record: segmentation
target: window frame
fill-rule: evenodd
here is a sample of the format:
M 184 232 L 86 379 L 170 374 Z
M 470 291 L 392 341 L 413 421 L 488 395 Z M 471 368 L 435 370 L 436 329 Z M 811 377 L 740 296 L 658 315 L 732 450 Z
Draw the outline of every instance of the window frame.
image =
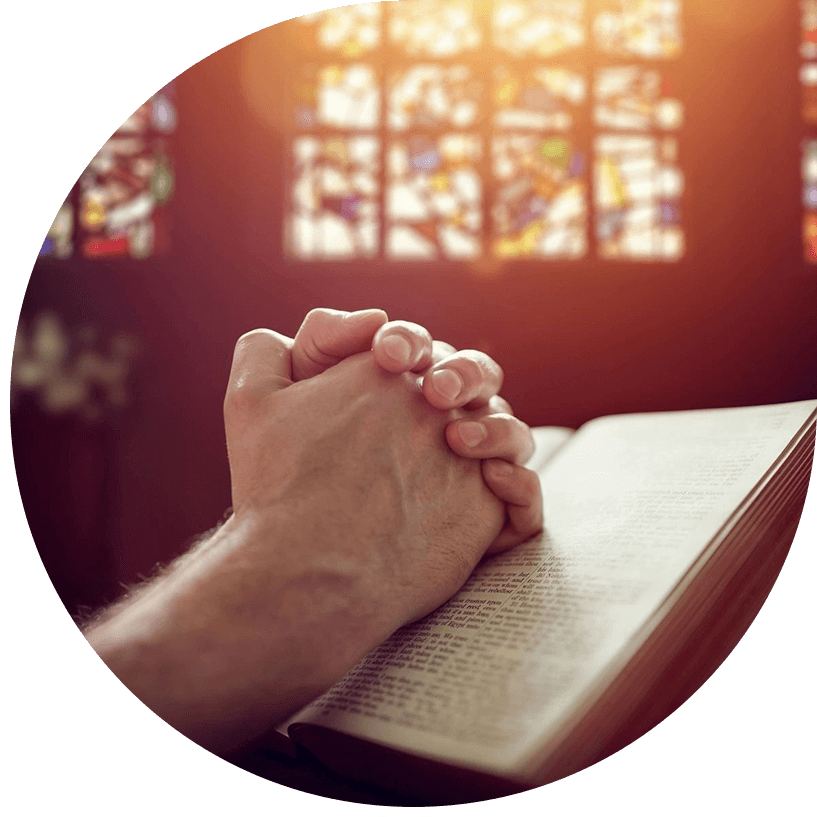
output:
M 603 127 L 594 122 L 596 73 L 607 67 L 634 67 L 670 75 L 675 86 L 674 99 L 679 99 L 686 115 L 683 78 L 686 54 L 686 4 L 679 0 L 680 51 L 670 59 L 616 56 L 602 51 L 595 43 L 593 24 L 600 0 L 584 0 L 582 21 L 586 38 L 585 45 L 554 57 L 513 56 L 494 45 L 491 30 L 491 10 L 494 0 L 473 0 L 482 35 L 481 45 L 470 53 L 447 57 L 410 56 L 389 48 L 388 33 L 393 3 L 381 3 L 380 46 L 363 55 L 350 56 L 329 52 L 298 51 L 303 64 L 332 65 L 370 64 L 374 69 L 379 96 L 379 124 L 375 129 L 297 128 L 294 119 L 295 91 L 290 82 L 287 109 L 290 116 L 285 136 L 286 158 L 282 238 L 283 260 L 288 267 L 333 268 L 350 265 L 360 272 L 390 270 L 405 267 L 415 272 L 427 268 L 477 271 L 491 275 L 510 266 L 524 270 L 598 268 L 599 264 L 621 267 L 633 266 L 641 270 L 681 265 L 692 249 L 686 216 L 689 178 L 685 165 L 684 136 L 688 127 L 685 120 L 675 129 L 624 130 Z M 558 133 L 573 139 L 583 152 L 586 217 L 586 251 L 578 257 L 527 255 L 502 257 L 491 251 L 494 176 L 491 168 L 492 140 L 495 134 L 537 134 L 543 131 L 503 129 L 494 126 L 495 105 L 491 97 L 494 67 L 500 64 L 523 70 L 538 67 L 555 67 L 578 71 L 585 79 L 585 95 L 569 130 Z M 388 220 L 386 212 L 387 159 L 390 143 L 415 134 L 432 135 L 449 132 L 477 135 L 482 145 L 482 157 L 477 166 L 482 183 L 481 225 L 480 236 L 482 253 L 475 259 L 391 257 L 386 253 Z M 300 257 L 292 251 L 290 222 L 293 214 L 292 187 L 295 175 L 293 149 L 296 138 L 307 136 L 375 136 L 380 147 L 378 182 L 378 228 L 377 251 L 372 257 L 317 256 L 312 258 Z M 684 183 L 678 199 L 681 215 L 679 224 L 684 244 L 679 257 L 638 256 L 604 257 L 599 251 L 595 173 L 595 139 L 607 134 L 674 138 L 679 152 L 675 165 Z M 396 131 L 388 126 L 390 75 L 413 65 L 469 65 L 482 85 L 479 124 L 463 128 L 427 128 Z

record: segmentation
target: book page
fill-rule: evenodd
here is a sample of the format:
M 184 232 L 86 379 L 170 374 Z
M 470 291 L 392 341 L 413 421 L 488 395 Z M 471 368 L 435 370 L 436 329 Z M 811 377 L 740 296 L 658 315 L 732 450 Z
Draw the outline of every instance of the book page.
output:
M 575 434 L 566 449 L 542 472 L 546 531 L 540 538 L 482 564 L 460 592 L 436 612 L 396 634 L 294 720 L 317 723 L 428 757 L 500 774 L 512 774 L 545 737 L 561 725 L 690 568 L 692 564 L 813 413 L 816 401 L 777 406 L 615 417 L 594 421 Z
M 570 428 L 554 426 L 533 427 L 531 431 L 535 445 L 535 452 L 525 466 L 540 473 L 545 466 L 568 441 L 575 432 Z

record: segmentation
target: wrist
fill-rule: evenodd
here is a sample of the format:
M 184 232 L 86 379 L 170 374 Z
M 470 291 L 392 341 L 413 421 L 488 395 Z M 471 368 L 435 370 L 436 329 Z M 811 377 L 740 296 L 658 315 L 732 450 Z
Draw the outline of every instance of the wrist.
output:
M 263 518 L 231 518 L 200 551 L 183 558 L 182 569 L 172 570 L 86 634 L 105 663 L 131 691 L 163 719 L 201 745 L 218 752 L 228 752 L 269 731 L 276 724 L 325 690 L 392 631 L 378 614 L 362 566 L 327 547 L 318 557 L 306 557 L 307 539 L 282 509 L 281 513 Z

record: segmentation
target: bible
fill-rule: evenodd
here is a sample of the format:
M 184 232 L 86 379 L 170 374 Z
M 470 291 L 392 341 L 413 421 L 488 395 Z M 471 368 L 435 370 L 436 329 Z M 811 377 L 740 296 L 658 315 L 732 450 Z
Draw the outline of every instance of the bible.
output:
M 540 536 L 506 553 L 483 560 L 459 593 L 434 613 L 402 629 L 364 659 L 327 692 L 288 721 L 282 729 L 299 748 L 340 774 L 434 804 L 463 803 L 509 794 L 551 782 L 593 764 L 647 731 L 686 699 L 722 661 L 752 621 L 775 578 L 793 538 L 805 499 L 813 457 L 817 400 L 777 405 L 614 416 L 592 420 L 576 432 L 558 428 L 533 429 L 538 448 L 530 465 L 541 476 L 546 526 Z

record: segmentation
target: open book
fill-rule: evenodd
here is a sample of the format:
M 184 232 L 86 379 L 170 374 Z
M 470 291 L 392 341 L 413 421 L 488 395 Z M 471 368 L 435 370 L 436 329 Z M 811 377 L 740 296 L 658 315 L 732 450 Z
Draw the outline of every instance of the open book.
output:
M 290 738 L 332 769 L 437 803 L 469 802 L 522 790 L 563 777 L 601 759 L 651 727 L 687 697 L 723 659 L 751 621 L 775 577 L 794 534 L 805 497 L 813 457 L 817 400 L 782 405 L 608 417 L 592 421 L 575 433 L 565 429 L 536 429 L 537 451 L 532 465 L 541 476 L 545 505 L 545 534 L 509 552 L 484 561 L 455 598 L 426 618 L 397 632 L 328 691 L 285 724 Z

